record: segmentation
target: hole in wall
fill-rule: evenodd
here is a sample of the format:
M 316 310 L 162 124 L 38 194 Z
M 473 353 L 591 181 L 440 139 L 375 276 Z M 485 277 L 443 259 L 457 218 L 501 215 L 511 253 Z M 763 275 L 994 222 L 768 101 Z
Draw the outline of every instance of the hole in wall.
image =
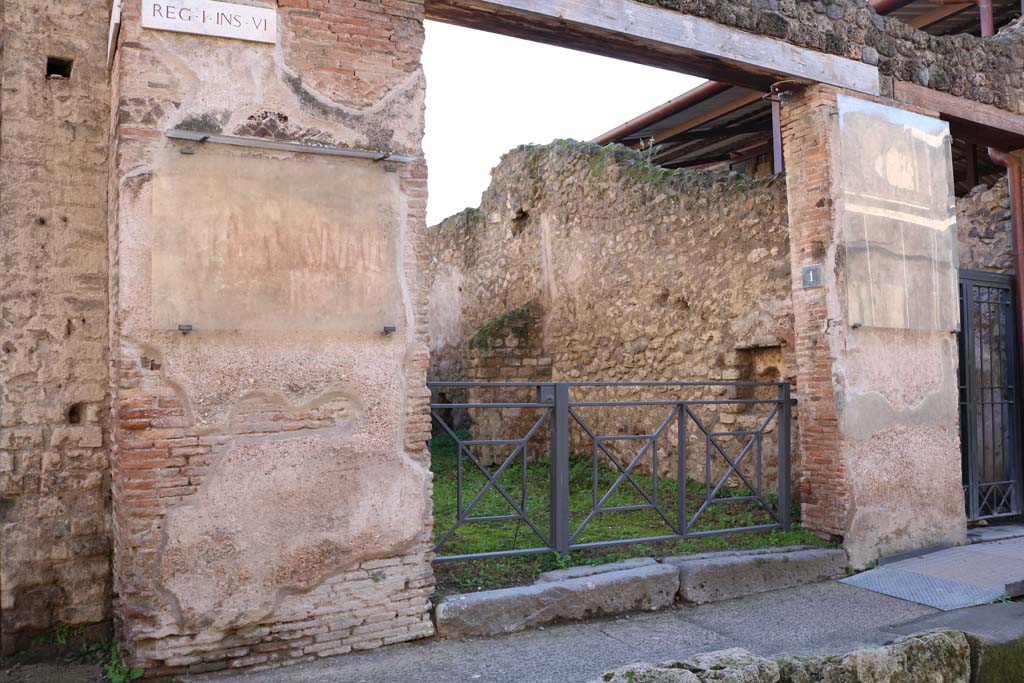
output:
M 520 235 L 524 230 L 529 220 L 530 216 L 529 212 L 524 209 L 520 208 L 516 212 L 512 220 L 511 226 L 512 234 L 515 237 Z
M 81 423 L 84 411 L 84 404 L 78 403 L 70 405 L 67 411 L 67 422 L 70 424 L 77 424 Z
M 74 60 L 65 58 L 51 56 L 47 58 L 46 67 L 46 79 L 58 78 L 70 79 L 72 74 Z

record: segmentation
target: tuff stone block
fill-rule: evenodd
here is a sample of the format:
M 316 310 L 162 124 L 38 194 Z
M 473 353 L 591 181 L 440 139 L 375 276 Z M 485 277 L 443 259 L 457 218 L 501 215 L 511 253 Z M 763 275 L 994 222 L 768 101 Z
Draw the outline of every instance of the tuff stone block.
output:
M 671 606 L 680 585 L 677 568 L 660 565 L 650 565 L 632 569 L 625 569 L 583 577 L 537 583 L 530 586 L 487 591 L 450 597 L 436 606 L 435 615 L 438 636 L 446 638 L 454 638 L 511 633 L 557 621 L 638 611 L 651 611 Z
M 828 549 L 805 549 L 785 552 L 712 553 L 696 557 L 685 556 L 666 558 L 662 560 L 666 565 L 678 568 L 680 575 L 680 599 L 685 603 L 701 604 L 839 578 L 846 575 L 847 557 L 845 551 Z

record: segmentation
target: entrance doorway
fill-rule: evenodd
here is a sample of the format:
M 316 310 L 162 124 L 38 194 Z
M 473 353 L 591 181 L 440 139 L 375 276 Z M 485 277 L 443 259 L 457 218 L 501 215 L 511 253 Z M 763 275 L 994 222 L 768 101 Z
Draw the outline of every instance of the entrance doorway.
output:
M 1022 512 L 1022 455 L 1020 445 L 1020 404 L 1019 373 L 1015 334 L 1016 327 L 1013 282 L 1012 276 L 971 270 L 960 270 L 961 330 L 958 337 L 960 363 L 959 376 L 963 478 L 968 520 L 973 522 L 1019 516 Z

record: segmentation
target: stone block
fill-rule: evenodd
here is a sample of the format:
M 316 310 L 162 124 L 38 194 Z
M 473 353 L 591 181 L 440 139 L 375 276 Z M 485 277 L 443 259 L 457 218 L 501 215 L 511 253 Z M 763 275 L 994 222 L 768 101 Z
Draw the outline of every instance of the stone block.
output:
M 103 436 L 102 429 L 97 426 L 56 427 L 51 434 L 51 447 L 63 447 L 70 446 L 82 448 L 97 448 L 103 446 Z
M 666 566 L 676 567 L 680 574 L 680 599 L 686 603 L 701 604 L 833 579 L 846 575 L 847 555 L 843 550 L 823 549 L 807 549 L 789 552 L 766 552 L 707 554 L 694 558 L 683 556 L 663 559 Z
M 537 578 L 536 582 L 545 582 L 560 581 L 584 577 L 647 566 L 657 564 L 657 560 L 650 558 L 635 558 L 620 562 L 601 565 L 582 566 L 550 571 L 542 573 Z
M 451 597 L 439 604 L 435 613 L 438 636 L 445 638 L 453 638 L 492 635 L 519 631 L 557 621 L 661 609 L 672 605 L 679 587 L 679 571 L 673 566 L 655 564 L 647 566 L 558 581 L 545 581 L 529 586 L 487 591 Z
M 934 631 L 901 639 L 889 645 L 856 651 L 848 654 L 808 658 L 787 656 L 765 659 L 738 648 L 698 655 L 681 661 L 671 661 L 658 664 L 634 664 L 609 672 L 593 683 L 850 683 L 968 683 L 971 679 L 971 649 L 965 634 L 954 631 Z
M 1004 602 L 988 605 L 934 614 L 894 628 L 897 633 L 911 634 L 932 631 L 954 631 L 964 633 L 971 647 L 973 674 L 972 683 L 1009 683 L 1021 680 L 1021 671 L 1024 660 L 1024 602 Z
M 621 668 L 606 674 L 595 683 L 777 683 L 780 679 L 780 666 L 774 661 L 756 656 L 739 647 L 725 650 L 697 655 L 682 661 L 671 661 L 653 665 L 637 664 Z
M 861 683 L 968 683 L 972 680 L 971 649 L 966 636 L 958 631 L 937 631 L 904 638 L 882 647 L 861 650 L 843 655 L 813 658 L 784 657 L 779 660 L 781 683 L 839 683 L 850 681 Z

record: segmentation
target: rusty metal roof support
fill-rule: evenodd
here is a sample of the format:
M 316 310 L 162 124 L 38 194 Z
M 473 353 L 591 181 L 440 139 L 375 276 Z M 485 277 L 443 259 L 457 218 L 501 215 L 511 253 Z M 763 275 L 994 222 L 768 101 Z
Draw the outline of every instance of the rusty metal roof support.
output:
M 981 36 L 988 37 L 995 35 L 993 8 L 992 0 L 969 0 L 978 6 L 980 14 L 981 24 Z M 932 4 L 945 5 L 963 5 L 965 0 L 929 0 Z M 1024 1 L 1021 5 L 1024 6 Z
M 723 92 L 730 88 L 730 84 L 713 81 L 709 81 L 666 103 L 645 113 L 638 117 L 596 138 L 594 142 L 600 145 L 607 145 L 615 140 L 628 136 L 686 108 Z
M 1015 156 L 1001 150 L 989 148 L 989 155 L 993 162 L 1007 169 L 1011 202 L 1011 219 L 1015 273 L 1017 328 L 1018 340 L 1024 339 L 1024 162 Z
M 915 2 L 917 0 L 872 0 L 871 5 L 874 10 L 879 14 L 884 15 L 900 9 Z

